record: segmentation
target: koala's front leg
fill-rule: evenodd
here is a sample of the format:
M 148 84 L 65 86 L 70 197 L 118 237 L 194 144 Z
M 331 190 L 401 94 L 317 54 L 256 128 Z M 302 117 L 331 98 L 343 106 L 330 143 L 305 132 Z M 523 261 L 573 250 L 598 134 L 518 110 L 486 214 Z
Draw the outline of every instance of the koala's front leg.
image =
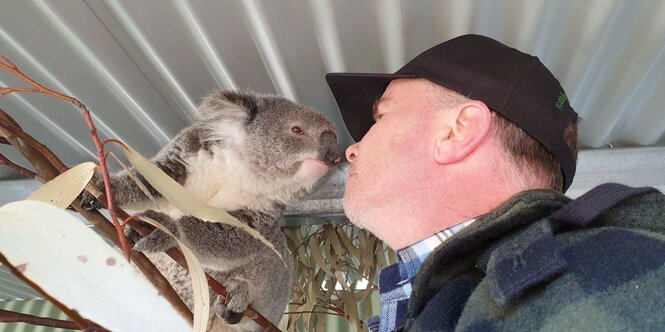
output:
M 135 243 L 133 249 L 137 251 L 149 253 L 154 252 L 162 252 L 178 245 L 175 239 L 161 230 L 155 228 L 151 233 Z M 169 216 L 163 213 L 150 210 L 147 210 L 137 216 L 144 216 L 152 219 L 158 222 L 169 230 L 173 235 L 178 236 L 178 228 L 175 220 L 174 220 Z
M 110 175 L 110 182 L 113 196 L 113 200 L 116 206 L 123 207 L 134 204 L 139 204 L 145 201 L 149 201 L 149 197 L 141 189 L 136 183 L 135 179 L 142 182 L 146 187 L 150 193 L 155 199 L 161 195 L 145 181 L 143 177 L 133 168 L 128 171 L 122 171 L 116 174 Z M 105 204 L 103 204 L 87 191 L 83 191 L 81 199 L 81 206 L 88 210 L 105 208 Z M 105 186 L 101 172 L 95 172 L 92 181 L 103 193 L 105 190 Z
M 131 168 L 110 176 L 110 182 L 115 205 L 123 208 L 125 207 L 138 206 L 149 202 L 149 198 L 135 181 L 140 181 L 154 198 L 159 198 L 163 196 L 150 185 L 136 169 Z M 170 144 L 161 151 L 151 161 L 167 175 L 180 184 L 184 184 L 187 176 L 187 163 L 184 161 L 187 156 L 178 145 L 177 137 L 176 140 Z M 88 209 L 99 209 L 105 207 L 95 197 L 86 191 L 82 193 L 81 207 Z M 92 181 L 100 190 L 104 191 L 105 186 L 101 172 L 97 171 Z

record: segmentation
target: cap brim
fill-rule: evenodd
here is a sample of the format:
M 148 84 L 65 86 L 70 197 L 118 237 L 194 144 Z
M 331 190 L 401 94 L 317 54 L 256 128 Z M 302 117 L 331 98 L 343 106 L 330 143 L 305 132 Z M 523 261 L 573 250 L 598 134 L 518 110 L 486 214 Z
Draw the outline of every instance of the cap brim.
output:
M 380 98 L 388 85 L 393 80 L 403 78 L 416 78 L 419 76 L 412 74 L 383 74 L 361 73 L 330 73 L 325 76 L 328 84 L 338 105 L 348 130 L 356 142 L 360 141 L 373 124 L 372 108 L 374 103 Z

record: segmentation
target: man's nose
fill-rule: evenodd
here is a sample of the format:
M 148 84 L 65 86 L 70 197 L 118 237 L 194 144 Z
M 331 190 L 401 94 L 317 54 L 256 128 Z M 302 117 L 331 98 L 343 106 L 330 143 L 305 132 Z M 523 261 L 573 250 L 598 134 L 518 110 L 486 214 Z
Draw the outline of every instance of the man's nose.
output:
M 358 147 L 357 144 L 359 143 L 354 143 L 346 149 L 345 154 L 346 158 L 348 162 L 352 162 L 356 159 L 358 151 Z

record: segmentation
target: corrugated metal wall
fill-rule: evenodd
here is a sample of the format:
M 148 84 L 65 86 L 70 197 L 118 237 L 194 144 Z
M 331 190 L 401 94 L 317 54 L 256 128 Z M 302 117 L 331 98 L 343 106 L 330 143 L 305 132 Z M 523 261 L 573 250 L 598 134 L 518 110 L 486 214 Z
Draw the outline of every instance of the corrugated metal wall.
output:
M 36 316 L 53 318 L 63 320 L 69 320 L 67 316 L 56 307 L 49 302 L 44 300 L 32 300 L 30 301 L 20 301 L 0 302 L 0 309 L 28 314 Z M 68 329 L 53 328 L 41 326 L 36 326 L 23 323 L 0 323 L 0 332 L 58 332 L 73 331 Z
M 52 88 L 76 96 L 92 109 L 102 136 L 120 138 L 144 153 L 151 155 L 188 122 L 200 97 L 212 88 L 242 88 L 279 94 L 316 107 L 343 128 L 341 119 L 323 77 L 327 71 L 395 71 L 407 60 L 436 43 L 464 33 L 484 34 L 539 56 L 561 80 L 574 106 L 584 119 L 580 133 L 582 144 L 587 147 L 662 145 L 665 129 L 665 55 L 665 2 L 658 0 L 624 1 L 592 0 L 422 0 L 418 1 L 376 0 L 363 1 L 301 0 L 262 1 L 244 0 L 108 0 L 44 1 L 4 0 L 0 12 L 0 52 L 12 59 L 31 76 Z M 19 95 L 1 99 L 0 105 L 41 140 L 45 141 L 70 164 L 95 157 L 93 148 L 81 117 L 73 107 L 43 96 Z M 20 83 L 5 73 L 0 73 L 0 86 Z M 349 145 L 351 139 L 344 134 L 342 144 Z M 10 176 L 6 169 L 0 168 L 0 176 Z

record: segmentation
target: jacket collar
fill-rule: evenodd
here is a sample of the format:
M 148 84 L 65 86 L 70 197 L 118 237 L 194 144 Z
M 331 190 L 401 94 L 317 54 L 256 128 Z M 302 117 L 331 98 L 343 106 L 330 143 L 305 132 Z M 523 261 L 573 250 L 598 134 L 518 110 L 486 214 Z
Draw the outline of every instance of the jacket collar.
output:
M 549 216 L 571 200 L 557 192 L 546 190 L 530 190 L 518 194 L 496 209 L 487 214 L 480 217 L 472 224 L 434 250 L 423 263 L 414 281 L 414 286 L 411 298 L 409 302 L 409 316 L 413 317 L 418 314 L 442 285 L 471 268 L 480 260 L 480 268 L 487 271 L 491 257 L 481 257 L 484 252 L 491 252 L 495 250 L 487 250 L 492 243 L 509 233 Z M 497 281 L 497 291 L 495 298 L 498 302 L 510 300 L 518 289 Z M 493 271 L 498 273 L 503 265 L 497 263 L 505 261 L 504 259 L 495 259 L 491 262 Z M 551 225 L 539 225 L 540 229 L 551 235 Z M 557 270 L 561 268 L 561 263 L 554 258 Z

